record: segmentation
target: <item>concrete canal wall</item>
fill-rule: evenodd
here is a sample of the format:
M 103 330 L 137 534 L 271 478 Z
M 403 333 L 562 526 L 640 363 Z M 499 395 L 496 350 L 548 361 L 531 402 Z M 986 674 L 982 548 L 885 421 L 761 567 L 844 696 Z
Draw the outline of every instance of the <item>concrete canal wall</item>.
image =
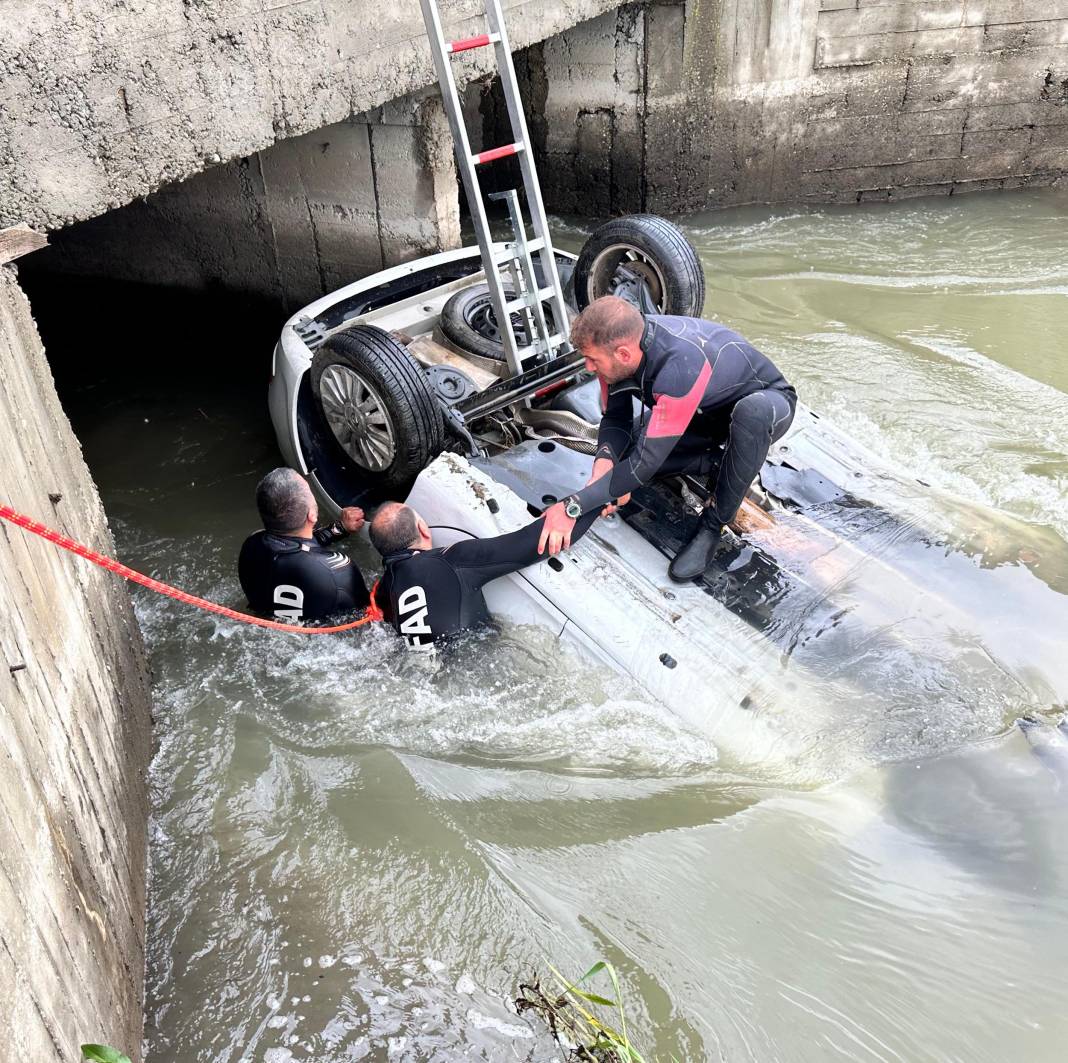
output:
M 519 65 L 549 202 L 558 210 L 592 214 L 644 210 L 668 213 L 748 203 L 853 202 L 1051 183 L 1068 170 L 1068 0 L 687 0 L 683 2 L 627 5 L 537 44 L 521 55 Z M 492 95 L 482 104 L 487 138 L 500 137 L 500 100 Z
M 46 1063 L 78 1059 L 82 1041 L 111 1043 L 140 1060 L 145 923 L 146 773 L 151 751 L 147 668 L 126 588 L 118 579 L 5 522 L 0 522 L 0 961 L 0 1037 L 6 1058 Z M 58 399 L 29 306 L 10 266 L 0 266 L 0 495 L 14 507 L 110 554 L 114 548 L 100 500 Z

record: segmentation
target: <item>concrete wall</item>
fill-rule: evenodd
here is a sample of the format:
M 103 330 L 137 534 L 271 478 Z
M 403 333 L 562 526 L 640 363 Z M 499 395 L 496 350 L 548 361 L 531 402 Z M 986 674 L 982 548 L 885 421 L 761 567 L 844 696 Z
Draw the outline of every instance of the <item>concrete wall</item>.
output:
M 52 229 L 92 217 L 215 165 L 250 156 L 278 141 L 329 126 L 436 83 L 418 0 L 384 5 L 365 0 L 299 0 L 271 5 L 261 0 L 79 0 L 71 5 L 27 0 L 4 0 L 0 13 L 0 227 L 24 221 L 37 228 Z M 504 0 L 513 47 L 524 47 L 611 8 L 610 0 Z M 446 0 L 440 5 L 450 36 L 469 36 L 484 30 L 483 5 L 463 0 Z M 466 53 L 454 61 L 459 79 L 485 75 L 494 61 L 490 49 Z
M 6 1058 L 45 1063 L 78 1059 L 80 1042 L 108 1042 L 140 1060 L 145 922 L 146 773 L 150 750 L 150 724 L 146 666 L 126 587 L 116 578 L 10 525 L 0 521 L 0 750 L 0 1038 Z M 114 549 L 96 490 L 57 397 L 27 302 L 10 267 L 0 266 L 0 463 L 4 501 L 102 551 Z
M 195 289 L 216 286 L 271 297 L 290 310 L 359 277 L 412 258 L 460 245 L 460 227 L 456 173 L 451 137 L 440 96 L 418 94 L 303 136 L 290 138 L 252 156 L 207 171 L 128 206 L 64 230 L 31 261 L 35 269 L 94 275 Z
M 557 209 L 594 213 L 651 210 L 667 213 L 752 202 L 857 201 L 1048 183 L 1068 170 L 1068 0 L 700 0 L 634 5 L 610 12 L 529 49 L 522 58 L 526 97 L 549 202 Z M 499 104 L 483 108 L 489 127 L 499 122 Z

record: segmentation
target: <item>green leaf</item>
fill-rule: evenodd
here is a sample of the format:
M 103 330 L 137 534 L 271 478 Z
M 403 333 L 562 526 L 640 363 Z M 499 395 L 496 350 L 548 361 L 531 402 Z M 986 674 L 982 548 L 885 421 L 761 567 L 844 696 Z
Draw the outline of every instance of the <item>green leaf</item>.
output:
M 576 984 L 581 984 L 594 975 L 605 969 L 606 965 L 604 961 L 599 961 L 592 966 L 585 974 L 578 979 Z
M 616 1002 L 612 1000 L 590 993 L 585 992 L 577 989 L 571 989 L 572 993 L 592 1003 L 609 1007 L 616 1007 Z
M 83 1059 L 97 1063 L 131 1063 L 129 1057 L 113 1048 L 104 1045 L 94 1044 L 82 1044 L 81 1049 Z

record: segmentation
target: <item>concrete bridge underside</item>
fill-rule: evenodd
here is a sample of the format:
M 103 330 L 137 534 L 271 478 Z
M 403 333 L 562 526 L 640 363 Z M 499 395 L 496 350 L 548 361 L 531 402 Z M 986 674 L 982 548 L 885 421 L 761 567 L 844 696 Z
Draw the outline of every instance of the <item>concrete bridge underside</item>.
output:
M 68 10 L 9 0 L 0 50 L 7 121 L 0 129 L 0 223 L 66 229 L 41 267 L 194 287 L 215 283 L 296 305 L 354 277 L 459 242 L 459 209 L 451 144 L 416 0 L 384 8 L 347 0 L 305 0 L 272 6 L 265 0 L 87 0 Z M 598 215 L 643 210 L 671 213 L 753 202 L 849 202 L 1051 183 L 1068 170 L 1068 0 L 984 0 L 653 0 L 617 7 L 604 0 L 507 0 L 505 7 L 549 209 Z M 508 140 L 488 49 L 454 59 L 476 144 Z M 449 35 L 470 35 L 484 28 L 477 0 L 441 5 Z M 497 164 L 486 177 L 510 184 L 507 164 Z

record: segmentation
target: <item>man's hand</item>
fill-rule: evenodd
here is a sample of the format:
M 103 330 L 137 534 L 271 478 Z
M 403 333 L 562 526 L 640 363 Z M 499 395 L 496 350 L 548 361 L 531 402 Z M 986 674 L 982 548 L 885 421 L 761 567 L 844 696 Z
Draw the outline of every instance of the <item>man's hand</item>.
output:
M 364 512 L 361 508 L 349 506 L 342 509 L 340 516 L 340 524 L 347 533 L 351 534 L 360 531 L 365 522 L 365 517 Z
M 545 511 L 543 518 L 543 525 L 538 546 L 538 554 L 543 554 L 547 544 L 551 556 L 569 548 L 571 544 L 571 536 L 576 520 L 567 517 L 563 502 L 558 502 Z
M 601 513 L 602 516 L 608 516 L 616 512 L 618 508 L 625 506 L 631 499 L 631 493 L 627 493 L 614 501 L 605 506 Z

